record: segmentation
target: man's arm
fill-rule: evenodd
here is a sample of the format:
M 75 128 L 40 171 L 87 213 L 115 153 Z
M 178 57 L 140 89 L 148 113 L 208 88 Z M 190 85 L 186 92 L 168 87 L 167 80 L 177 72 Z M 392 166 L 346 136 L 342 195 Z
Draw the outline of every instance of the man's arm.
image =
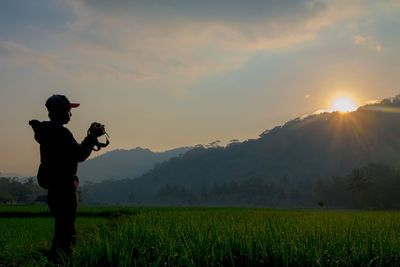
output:
M 67 131 L 65 131 L 66 142 L 67 148 L 70 153 L 70 156 L 75 160 L 79 162 L 81 162 L 87 159 L 90 155 L 93 148 L 98 141 L 97 142 L 97 138 L 93 135 L 87 135 L 80 145 L 75 139 L 70 131 L 67 128 L 63 128 Z

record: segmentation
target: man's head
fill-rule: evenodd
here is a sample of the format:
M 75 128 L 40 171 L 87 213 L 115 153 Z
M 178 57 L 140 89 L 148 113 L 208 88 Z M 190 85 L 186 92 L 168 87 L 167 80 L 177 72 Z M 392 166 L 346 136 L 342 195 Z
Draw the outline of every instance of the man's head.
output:
M 70 103 L 70 101 L 63 95 L 54 95 L 47 99 L 46 104 L 45 104 L 47 108 L 49 113 L 48 113 L 50 120 L 61 124 L 67 124 L 69 121 L 71 116 L 72 116 L 71 112 L 71 108 L 75 108 L 79 106 L 79 104 L 77 103 Z

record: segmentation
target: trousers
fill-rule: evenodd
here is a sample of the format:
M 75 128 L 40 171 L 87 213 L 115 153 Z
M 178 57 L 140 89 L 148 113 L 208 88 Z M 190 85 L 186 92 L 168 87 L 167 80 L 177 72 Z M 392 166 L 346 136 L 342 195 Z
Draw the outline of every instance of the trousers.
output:
M 72 249 L 76 244 L 76 227 L 75 223 L 77 214 L 77 209 L 79 198 L 77 188 L 73 186 L 66 188 L 59 188 L 49 189 L 48 194 L 48 203 L 50 211 L 52 215 L 55 219 L 55 229 L 54 236 L 50 253 L 55 256 L 62 252 L 66 256 L 70 256 L 72 253 Z

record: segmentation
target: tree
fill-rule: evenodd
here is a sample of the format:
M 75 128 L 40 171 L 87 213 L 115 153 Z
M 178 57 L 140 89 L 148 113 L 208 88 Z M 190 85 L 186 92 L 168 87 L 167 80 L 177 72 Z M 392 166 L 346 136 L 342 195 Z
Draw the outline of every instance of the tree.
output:
M 355 199 L 359 201 L 364 202 L 365 200 L 365 193 L 370 183 L 369 182 L 367 178 L 364 174 L 362 170 L 357 168 L 358 169 L 353 169 L 347 178 L 347 182 L 348 188 L 351 192 L 354 198 Z
M 128 203 L 133 204 L 135 204 L 137 201 L 133 193 L 131 193 L 128 198 Z
M 13 200 L 12 196 L 3 194 L 0 194 L 0 204 L 6 204 L 6 203 L 11 201 Z
M 220 140 L 216 140 L 216 141 L 211 142 L 205 146 L 208 148 L 216 148 L 220 146 L 218 145 L 222 142 Z

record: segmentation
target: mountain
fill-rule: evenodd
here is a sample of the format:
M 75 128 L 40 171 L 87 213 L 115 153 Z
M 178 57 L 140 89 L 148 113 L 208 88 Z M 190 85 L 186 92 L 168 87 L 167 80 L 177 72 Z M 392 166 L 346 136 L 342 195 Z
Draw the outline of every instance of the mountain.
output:
M 25 177 L 23 175 L 15 173 L 6 173 L 0 172 L 0 177 L 6 177 L 15 178 L 13 177 L 17 178 L 20 178 Z
M 81 183 L 89 182 L 93 183 L 102 181 L 103 180 L 117 180 L 127 178 L 134 178 L 143 174 L 153 168 L 154 165 L 161 163 L 169 159 L 180 155 L 191 149 L 190 147 L 183 147 L 162 152 L 152 152 L 151 150 L 138 147 L 130 150 L 114 150 L 84 162 L 80 164 L 78 173 Z
M 118 182 L 99 185 L 93 188 L 87 198 L 98 201 L 125 202 L 129 200 L 144 203 L 162 203 L 166 195 L 170 198 L 180 194 L 182 199 L 196 199 L 209 195 L 211 191 L 222 199 L 226 190 L 246 187 L 250 188 L 248 193 L 264 187 L 272 192 L 276 198 L 288 199 L 291 194 L 311 194 L 315 182 L 320 178 L 345 175 L 353 169 L 362 167 L 372 162 L 386 164 L 400 168 L 400 97 L 390 98 L 386 99 L 377 104 L 360 107 L 357 111 L 346 113 L 335 112 L 309 116 L 303 119 L 296 119 L 262 133 L 258 139 L 250 140 L 240 143 L 233 143 L 225 147 L 216 146 L 208 147 L 198 146 L 181 155 L 156 166 L 150 171 L 133 180 L 126 179 Z M 107 196 L 100 194 L 106 192 Z M 169 192 L 175 192 L 172 196 Z

